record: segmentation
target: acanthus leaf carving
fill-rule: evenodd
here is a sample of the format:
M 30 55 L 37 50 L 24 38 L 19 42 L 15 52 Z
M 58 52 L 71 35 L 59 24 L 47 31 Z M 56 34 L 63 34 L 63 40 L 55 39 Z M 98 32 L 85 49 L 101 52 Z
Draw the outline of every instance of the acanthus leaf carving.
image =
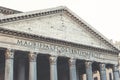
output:
M 12 49 L 7 49 L 5 53 L 5 58 L 8 59 L 13 59 L 14 57 L 14 50 Z
M 31 62 L 35 62 L 37 57 L 37 54 L 32 52 L 30 52 L 29 55 L 29 61 Z

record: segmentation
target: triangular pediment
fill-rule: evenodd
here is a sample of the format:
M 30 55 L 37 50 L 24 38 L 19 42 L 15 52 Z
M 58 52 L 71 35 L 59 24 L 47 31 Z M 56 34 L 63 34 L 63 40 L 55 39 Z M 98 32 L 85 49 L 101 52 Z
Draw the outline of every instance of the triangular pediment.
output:
M 28 33 L 36 35 L 48 37 L 64 41 L 72 42 L 73 43 L 85 45 L 94 47 L 101 48 L 109 50 L 115 50 L 115 47 L 103 36 L 97 31 L 91 27 L 88 27 L 91 25 L 89 25 L 84 21 L 78 17 L 73 13 L 69 10 L 65 8 L 60 11 L 59 13 L 60 9 L 59 7 L 58 11 L 59 9 L 58 13 L 57 11 L 54 13 L 46 13 L 49 11 L 57 10 L 57 8 L 55 9 L 47 10 L 35 12 L 25 13 L 24 15 L 24 13 L 6 17 L 7 18 L 15 17 L 20 16 L 24 16 L 37 13 L 39 12 L 43 14 L 45 11 L 46 15 L 34 17 L 25 19 L 24 17 L 23 19 L 7 23 L 8 22 L 2 23 L 1 21 L 0 27 L 5 28 L 12 30 Z

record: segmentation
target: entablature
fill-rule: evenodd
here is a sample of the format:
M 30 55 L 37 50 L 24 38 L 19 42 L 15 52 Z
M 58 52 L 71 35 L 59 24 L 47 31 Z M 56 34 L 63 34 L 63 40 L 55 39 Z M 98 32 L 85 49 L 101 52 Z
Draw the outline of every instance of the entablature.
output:
M 77 44 L 69 42 L 59 40 L 48 38 L 41 36 L 40 36 L 29 34 L 13 31 L 8 30 L 0 29 L 0 43 L 1 47 L 8 48 L 12 48 L 16 50 L 29 51 L 40 53 L 53 55 L 60 56 L 71 57 L 73 58 L 87 60 L 100 62 L 104 63 L 117 64 L 118 60 L 118 52 L 116 51 L 112 51 L 104 49 L 97 48 L 85 45 Z
M 0 28 L 0 33 L 11 36 L 16 36 L 26 38 L 38 40 L 43 41 L 47 41 L 48 42 L 60 44 L 74 47 L 78 47 L 79 48 L 80 47 L 84 49 L 95 50 L 104 52 L 108 52 L 112 53 L 110 52 L 117 54 L 120 52 L 118 50 L 114 50 L 113 52 L 113 50 L 109 50 L 101 48 L 90 46 L 81 44 L 77 44 L 72 42 L 64 41 L 52 38 L 41 36 L 30 34 L 22 32 L 20 32 L 12 30 L 13 31 L 6 29 Z

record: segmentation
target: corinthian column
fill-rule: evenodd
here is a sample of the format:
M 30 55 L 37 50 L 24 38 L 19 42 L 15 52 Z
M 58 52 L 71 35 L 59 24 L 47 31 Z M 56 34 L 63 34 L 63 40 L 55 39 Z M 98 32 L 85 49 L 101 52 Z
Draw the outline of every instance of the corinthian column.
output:
M 87 79 L 88 80 L 93 80 L 93 76 L 92 69 L 92 62 L 87 62 L 89 61 L 85 62 L 86 71 Z
M 36 64 L 36 60 L 37 54 L 30 52 L 29 55 L 29 80 L 37 80 L 37 73 Z
M 49 57 L 50 65 L 50 80 L 58 80 L 57 73 L 57 57 L 55 56 L 51 56 Z
M 106 71 L 106 65 L 104 64 L 100 64 L 100 74 L 101 80 L 107 80 Z
M 69 63 L 70 75 L 70 80 L 77 80 L 76 69 L 76 59 L 69 59 Z
M 14 55 L 14 51 L 10 49 L 7 49 L 5 55 L 5 80 L 13 80 L 13 67 Z
M 119 73 L 117 65 L 115 65 L 114 64 L 113 69 L 114 80 L 120 80 L 119 75 L 118 71 Z

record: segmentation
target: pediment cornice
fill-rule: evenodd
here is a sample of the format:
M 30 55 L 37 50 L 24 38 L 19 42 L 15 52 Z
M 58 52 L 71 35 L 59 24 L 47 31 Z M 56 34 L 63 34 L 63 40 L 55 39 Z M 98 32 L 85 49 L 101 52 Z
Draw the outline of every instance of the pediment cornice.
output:
M 7 8 L 3 7 L 0 6 L 0 13 L 7 15 L 19 13 L 23 13 L 20 11 L 19 11 Z
M 64 13 L 68 15 L 70 17 L 76 22 L 86 29 L 86 30 L 95 36 L 102 41 L 104 42 L 102 43 L 104 43 L 113 49 L 113 50 L 118 51 L 120 51 L 114 46 L 113 45 L 106 37 L 105 37 L 101 34 L 95 29 L 92 27 L 79 17 L 70 10 L 68 8 L 64 7 L 58 7 L 56 8 L 48 9 L 40 11 L 31 12 L 16 14 L 5 17 L 1 19 L 0 20 L 0 24 L 7 23 L 7 22 L 11 22 L 21 20 L 33 18 L 38 17 L 44 16 L 52 14 L 60 13 Z M 24 33 L 19 33 L 19 35 L 22 34 L 25 34 L 26 37 L 26 34 Z M 11 30 L 10 32 L 12 32 Z M 24 35 L 20 35 L 22 36 Z M 31 36 L 33 36 L 32 34 Z M 103 48 L 102 50 L 104 50 Z M 27 35 L 28 37 L 28 34 Z

